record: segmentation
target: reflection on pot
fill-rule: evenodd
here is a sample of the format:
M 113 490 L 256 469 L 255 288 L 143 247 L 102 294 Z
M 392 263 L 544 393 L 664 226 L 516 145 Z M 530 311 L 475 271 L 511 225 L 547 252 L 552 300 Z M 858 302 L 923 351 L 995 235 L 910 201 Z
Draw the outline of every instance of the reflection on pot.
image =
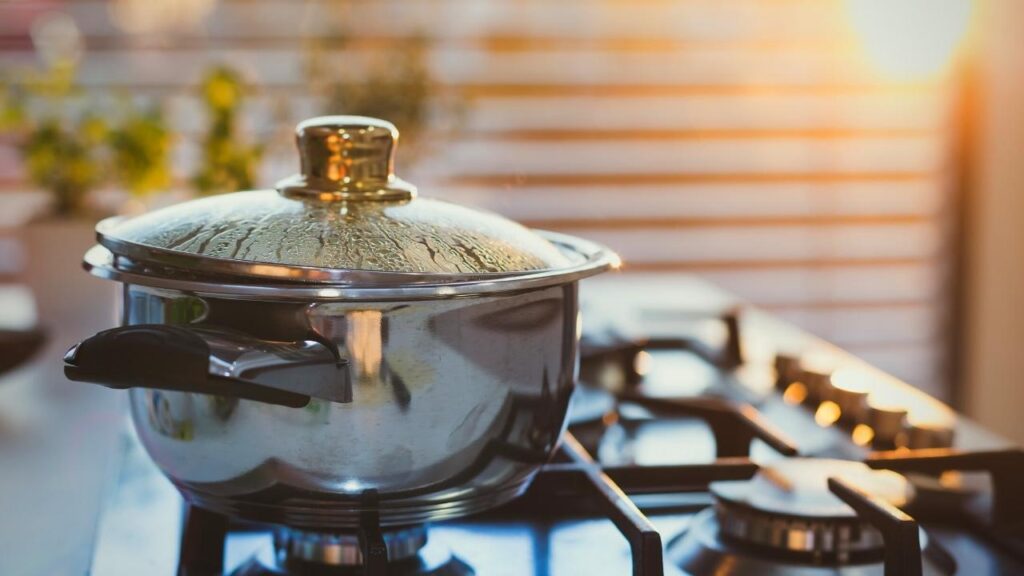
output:
M 192 440 L 194 436 L 193 411 L 193 396 L 188 394 L 165 393 L 159 390 L 145 390 L 145 402 L 148 418 L 153 430 L 166 437 L 187 442 Z
M 346 333 L 344 337 L 345 347 L 348 353 L 348 358 L 356 380 L 360 384 L 378 383 L 382 370 L 384 330 L 385 325 L 382 310 L 351 310 L 345 317 L 345 324 Z

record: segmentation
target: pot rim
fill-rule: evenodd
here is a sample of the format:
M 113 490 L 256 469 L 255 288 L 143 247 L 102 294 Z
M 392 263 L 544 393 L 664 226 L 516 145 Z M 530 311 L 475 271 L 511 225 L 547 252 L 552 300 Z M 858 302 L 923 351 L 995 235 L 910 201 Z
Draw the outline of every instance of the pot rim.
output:
M 515 272 L 487 273 L 468 275 L 444 275 L 425 273 L 402 273 L 356 270 L 334 270 L 338 279 L 331 281 L 307 282 L 289 281 L 289 277 L 270 275 L 263 283 L 253 276 L 215 275 L 202 269 L 188 266 L 190 259 L 211 260 L 208 256 L 183 255 L 182 266 L 154 265 L 151 259 L 134 260 L 129 254 L 113 251 L 109 245 L 110 239 L 104 238 L 98 225 L 97 235 L 101 242 L 88 250 L 83 258 L 83 267 L 94 276 L 130 284 L 210 295 L 265 300 L 369 301 L 439 299 L 522 291 L 573 282 L 621 266 L 621 260 L 612 250 L 602 245 L 570 235 L 540 230 L 534 231 L 551 242 L 574 262 L 565 268 Z M 257 263 L 218 259 L 222 263 L 227 262 L 252 267 L 263 266 Z

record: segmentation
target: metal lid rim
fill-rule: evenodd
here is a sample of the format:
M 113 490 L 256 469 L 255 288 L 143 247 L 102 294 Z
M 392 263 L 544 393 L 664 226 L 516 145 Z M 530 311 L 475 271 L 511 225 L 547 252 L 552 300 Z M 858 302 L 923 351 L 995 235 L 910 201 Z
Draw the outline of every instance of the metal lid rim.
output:
M 257 299 L 288 300 L 403 300 L 440 299 L 466 296 L 487 295 L 535 289 L 577 281 L 620 266 L 620 258 L 608 248 L 576 237 L 545 231 L 536 231 L 563 251 L 572 252 L 584 260 L 566 268 L 512 273 L 499 273 L 458 276 L 438 274 L 392 273 L 371 273 L 387 276 L 391 280 L 400 275 L 408 282 L 400 284 L 391 283 L 335 282 L 289 282 L 267 277 L 264 282 L 254 283 L 252 277 L 237 277 L 233 279 L 250 281 L 245 283 L 207 278 L 177 278 L 172 275 L 126 270 L 116 264 L 117 255 L 102 244 L 94 246 L 85 255 L 83 266 L 94 276 L 142 286 L 176 289 L 195 293 Z M 190 269 L 178 269 L 181 273 L 196 272 Z
M 556 272 L 563 269 L 548 268 L 544 269 L 458 274 L 430 272 L 404 272 L 346 268 L 323 268 L 314 266 L 237 260 L 184 252 L 139 244 L 112 236 L 107 233 L 122 221 L 125 217 L 115 216 L 100 221 L 95 228 L 97 241 L 117 256 L 124 256 L 140 263 L 159 265 L 202 273 L 235 277 L 249 281 L 281 281 L 311 284 L 355 284 L 362 285 L 451 283 L 481 281 L 545 272 Z M 547 231 L 531 230 L 558 247 L 562 244 L 572 244 L 577 254 L 582 254 L 589 243 L 582 239 Z

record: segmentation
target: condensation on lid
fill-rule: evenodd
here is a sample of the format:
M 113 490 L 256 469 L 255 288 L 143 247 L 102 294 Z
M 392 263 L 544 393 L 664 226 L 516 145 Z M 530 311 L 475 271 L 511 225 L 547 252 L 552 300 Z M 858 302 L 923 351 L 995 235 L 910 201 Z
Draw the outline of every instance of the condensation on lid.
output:
M 421 197 L 403 202 L 376 201 L 326 202 L 284 196 L 273 190 L 234 193 L 190 201 L 119 222 L 103 231 L 105 239 L 188 254 L 248 262 L 320 268 L 419 273 L 464 274 L 529 271 L 559 268 L 570 264 L 565 255 L 550 242 L 526 228 L 498 215 Z

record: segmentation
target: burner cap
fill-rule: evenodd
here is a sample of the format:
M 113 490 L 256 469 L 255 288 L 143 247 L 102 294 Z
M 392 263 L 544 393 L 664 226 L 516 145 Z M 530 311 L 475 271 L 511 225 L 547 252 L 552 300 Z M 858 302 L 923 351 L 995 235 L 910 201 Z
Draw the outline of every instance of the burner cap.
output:
M 838 555 L 837 560 L 842 562 L 848 554 L 880 551 L 883 545 L 880 532 L 859 519 L 854 511 L 830 492 L 826 484 L 829 477 L 840 477 L 896 506 L 903 506 L 912 495 L 911 487 L 904 477 L 891 471 L 874 470 L 859 462 L 825 459 L 793 458 L 766 465 L 749 481 L 714 482 L 709 486 L 716 501 L 716 515 L 722 537 L 742 543 L 785 552 Z
M 274 545 L 279 564 L 283 565 L 298 562 L 306 564 L 338 566 L 358 566 L 363 564 L 362 552 L 358 535 L 354 533 L 327 533 L 301 530 L 292 528 L 282 528 L 275 533 Z M 427 542 L 427 530 L 424 524 L 382 532 L 387 549 L 389 562 L 399 561 L 415 556 Z
M 364 574 L 363 558 L 356 533 L 326 533 L 281 527 L 274 537 L 274 558 L 258 553 L 231 572 L 231 576 L 287 576 L 291 575 L 354 576 Z M 422 525 L 388 530 L 382 533 L 388 552 L 386 573 L 391 576 L 473 576 L 474 572 L 470 566 L 456 556 L 441 542 L 427 542 L 427 527 Z
M 875 470 L 860 462 L 830 459 L 802 458 L 790 458 L 762 466 L 758 473 L 749 481 L 728 481 L 711 483 L 711 491 L 717 498 L 740 504 L 744 504 L 758 511 L 810 518 L 851 518 L 855 516 L 854 511 L 829 491 L 827 484 L 828 477 L 840 477 L 896 506 L 903 506 L 909 498 L 910 486 L 902 475 L 888 470 Z
M 806 554 L 780 554 L 776 550 L 766 554 L 764 550 L 725 540 L 720 533 L 714 510 L 706 509 L 695 516 L 685 531 L 667 542 L 666 559 L 681 570 L 683 574 L 694 576 L 714 575 L 719 576 L 880 576 L 885 572 L 882 555 L 874 554 L 863 557 L 838 561 L 836 555 L 812 557 Z M 923 570 L 924 576 L 950 576 L 958 572 L 954 559 L 922 530 L 921 535 Z

